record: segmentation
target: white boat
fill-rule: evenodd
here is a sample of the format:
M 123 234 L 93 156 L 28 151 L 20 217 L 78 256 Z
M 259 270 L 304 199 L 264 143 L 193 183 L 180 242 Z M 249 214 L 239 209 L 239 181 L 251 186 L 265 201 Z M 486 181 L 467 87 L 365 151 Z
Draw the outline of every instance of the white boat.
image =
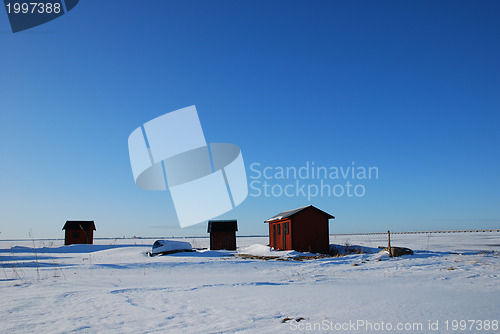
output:
M 189 242 L 173 240 L 158 240 L 153 243 L 152 250 L 147 254 L 151 256 L 159 255 L 175 253 L 180 252 L 189 252 L 194 251 L 191 244 Z

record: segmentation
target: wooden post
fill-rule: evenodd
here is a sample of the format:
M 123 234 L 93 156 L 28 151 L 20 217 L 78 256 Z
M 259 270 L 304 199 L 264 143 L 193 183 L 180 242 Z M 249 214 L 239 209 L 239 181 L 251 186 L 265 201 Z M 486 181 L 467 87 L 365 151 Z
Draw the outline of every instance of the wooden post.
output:
M 388 235 L 388 245 L 389 257 L 393 257 L 391 245 L 390 236 L 390 230 L 387 231 Z

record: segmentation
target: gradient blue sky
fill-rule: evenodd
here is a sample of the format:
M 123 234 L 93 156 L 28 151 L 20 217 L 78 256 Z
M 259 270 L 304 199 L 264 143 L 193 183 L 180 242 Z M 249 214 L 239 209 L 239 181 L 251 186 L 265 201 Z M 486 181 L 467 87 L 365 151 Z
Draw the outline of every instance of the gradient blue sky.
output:
M 379 179 L 362 182 L 366 187 L 365 197 L 316 197 L 310 201 L 302 197 L 248 197 L 243 204 L 220 218 L 238 218 L 240 235 L 267 234 L 264 220 L 284 210 L 312 204 L 338 217 L 331 223 L 331 233 L 397 230 L 500 228 L 500 1 L 153 1 L 81 1 L 71 12 L 51 22 L 13 35 L 4 10 L 0 10 L 0 239 L 25 238 L 31 230 L 35 238 L 63 237 L 62 226 L 67 219 L 96 220 L 96 237 L 206 235 L 206 223 L 180 230 L 169 193 L 145 191 L 134 186 L 127 148 L 128 135 L 141 124 L 167 112 L 195 104 L 208 142 L 231 142 L 241 147 L 249 177 L 249 166 L 256 161 L 264 166 L 302 166 L 308 161 L 323 166 L 378 166 Z

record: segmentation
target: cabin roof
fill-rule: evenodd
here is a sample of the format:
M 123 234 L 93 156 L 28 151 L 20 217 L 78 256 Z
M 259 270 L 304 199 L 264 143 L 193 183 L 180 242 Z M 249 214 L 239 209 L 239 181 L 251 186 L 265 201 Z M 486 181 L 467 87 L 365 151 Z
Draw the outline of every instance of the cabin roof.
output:
M 96 230 L 95 225 L 93 220 L 89 221 L 69 221 L 68 219 L 62 229 L 65 230 Z
M 238 230 L 237 225 L 237 220 L 210 220 L 208 223 L 208 228 L 207 232 L 209 233 L 214 232 L 231 232 L 236 231 Z
M 301 207 L 296 209 L 285 211 L 282 212 L 266 220 L 265 223 L 268 223 L 275 220 L 281 220 L 279 219 L 289 218 L 298 213 L 302 211 L 307 209 L 312 208 L 323 213 L 324 214 L 330 219 L 335 218 L 335 217 L 317 208 L 312 205 L 308 205 L 308 206 Z

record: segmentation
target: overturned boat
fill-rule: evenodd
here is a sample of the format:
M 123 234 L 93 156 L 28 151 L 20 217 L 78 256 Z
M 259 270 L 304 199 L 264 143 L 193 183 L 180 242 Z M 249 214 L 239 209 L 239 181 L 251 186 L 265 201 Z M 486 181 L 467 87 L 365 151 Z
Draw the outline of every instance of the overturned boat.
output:
M 182 252 L 190 252 L 195 251 L 190 243 L 185 241 L 169 240 L 158 240 L 154 242 L 151 251 L 147 253 L 150 256 L 162 255 L 175 253 Z

